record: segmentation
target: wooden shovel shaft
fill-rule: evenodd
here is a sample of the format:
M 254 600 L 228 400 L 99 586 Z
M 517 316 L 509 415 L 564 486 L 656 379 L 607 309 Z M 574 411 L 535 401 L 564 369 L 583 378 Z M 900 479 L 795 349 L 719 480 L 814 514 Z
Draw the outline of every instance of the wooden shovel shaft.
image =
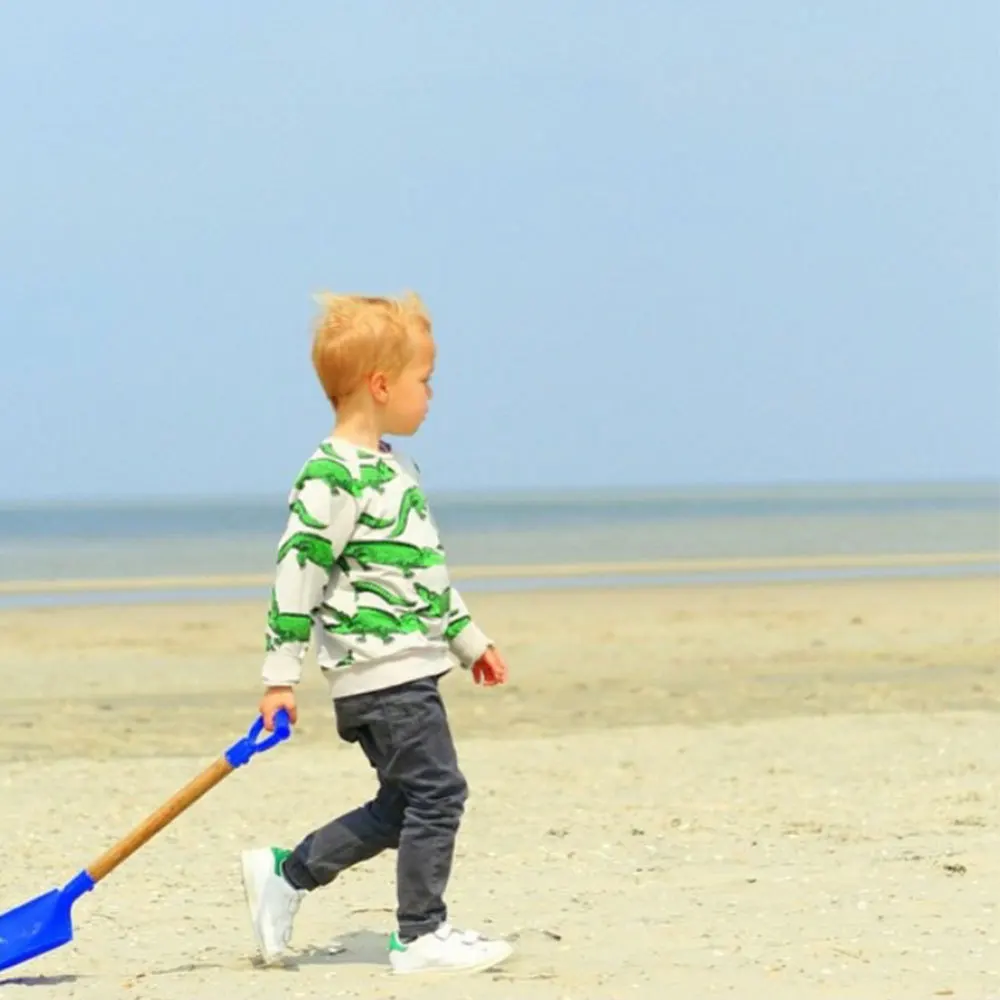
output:
M 221 757 L 174 795 L 131 832 L 102 855 L 86 869 L 95 884 L 101 880 L 234 770 L 225 757 Z

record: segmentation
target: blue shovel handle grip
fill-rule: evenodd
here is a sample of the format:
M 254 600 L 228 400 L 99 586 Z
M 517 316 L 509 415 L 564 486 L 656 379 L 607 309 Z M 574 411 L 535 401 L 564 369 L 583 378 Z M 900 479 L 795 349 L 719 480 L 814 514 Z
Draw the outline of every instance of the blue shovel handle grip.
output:
M 234 743 L 225 753 L 225 758 L 234 769 L 246 764 L 253 756 L 264 752 L 289 738 L 292 732 L 290 720 L 286 709 L 280 709 L 275 713 L 273 732 L 262 740 L 258 740 L 264 728 L 264 720 L 259 715 L 252 725 L 246 736 Z

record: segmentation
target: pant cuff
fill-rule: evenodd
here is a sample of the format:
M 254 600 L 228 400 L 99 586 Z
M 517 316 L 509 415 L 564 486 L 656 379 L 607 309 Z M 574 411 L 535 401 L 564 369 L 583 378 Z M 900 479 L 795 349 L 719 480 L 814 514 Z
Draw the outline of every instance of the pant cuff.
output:
M 284 860 L 281 867 L 281 872 L 286 881 L 295 889 L 301 891 L 312 891 L 317 888 L 318 884 L 305 867 L 293 854 Z

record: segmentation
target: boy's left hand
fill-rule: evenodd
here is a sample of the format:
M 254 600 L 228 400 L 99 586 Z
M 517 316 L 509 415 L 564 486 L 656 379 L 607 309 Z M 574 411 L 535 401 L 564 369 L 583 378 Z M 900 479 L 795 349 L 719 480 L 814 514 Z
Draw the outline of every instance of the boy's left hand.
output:
M 476 684 L 482 684 L 486 686 L 493 686 L 505 683 L 508 677 L 508 667 L 500 653 L 493 647 L 489 647 L 472 668 L 473 678 Z

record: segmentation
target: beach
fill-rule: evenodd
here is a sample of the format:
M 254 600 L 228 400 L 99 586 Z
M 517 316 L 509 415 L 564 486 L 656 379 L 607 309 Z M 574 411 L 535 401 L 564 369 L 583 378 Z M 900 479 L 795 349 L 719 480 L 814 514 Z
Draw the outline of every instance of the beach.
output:
M 75 905 L 73 943 L 0 975 L 1 998 L 443 997 L 473 1000 L 653 997 L 666 990 L 684 996 L 897 998 L 1000 996 L 1000 878 L 997 711 L 1000 700 L 1000 580 L 985 575 L 953 579 L 842 580 L 819 583 L 558 589 L 469 595 L 476 618 L 507 654 L 513 676 L 507 688 L 484 691 L 458 670 L 443 682 L 461 757 L 472 791 L 449 896 L 454 921 L 513 938 L 517 953 L 502 970 L 457 978 L 409 980 L 386 973 L 385 938 L 393 923 L 393 856 L 382 856 L 305 901 L 285 968 L 257 968 L 238 876 L 238 850 L 257 844 L 285 844 L 371 793 L 372 775 L 357 750 L 338 743 L 323 681 L 309 658 L 294 738 L 233 774 Z M 3 611 L 0 671 L 5 693 L 0 709 L 0 837 L 8 862 L 0 871 L 0 910 L 65 882 L 222 752 L 255 718 L 265 603 L 253 601 L 42 607 Z M 336 937 L 347 949 L 334 955 L 325 946 Z

